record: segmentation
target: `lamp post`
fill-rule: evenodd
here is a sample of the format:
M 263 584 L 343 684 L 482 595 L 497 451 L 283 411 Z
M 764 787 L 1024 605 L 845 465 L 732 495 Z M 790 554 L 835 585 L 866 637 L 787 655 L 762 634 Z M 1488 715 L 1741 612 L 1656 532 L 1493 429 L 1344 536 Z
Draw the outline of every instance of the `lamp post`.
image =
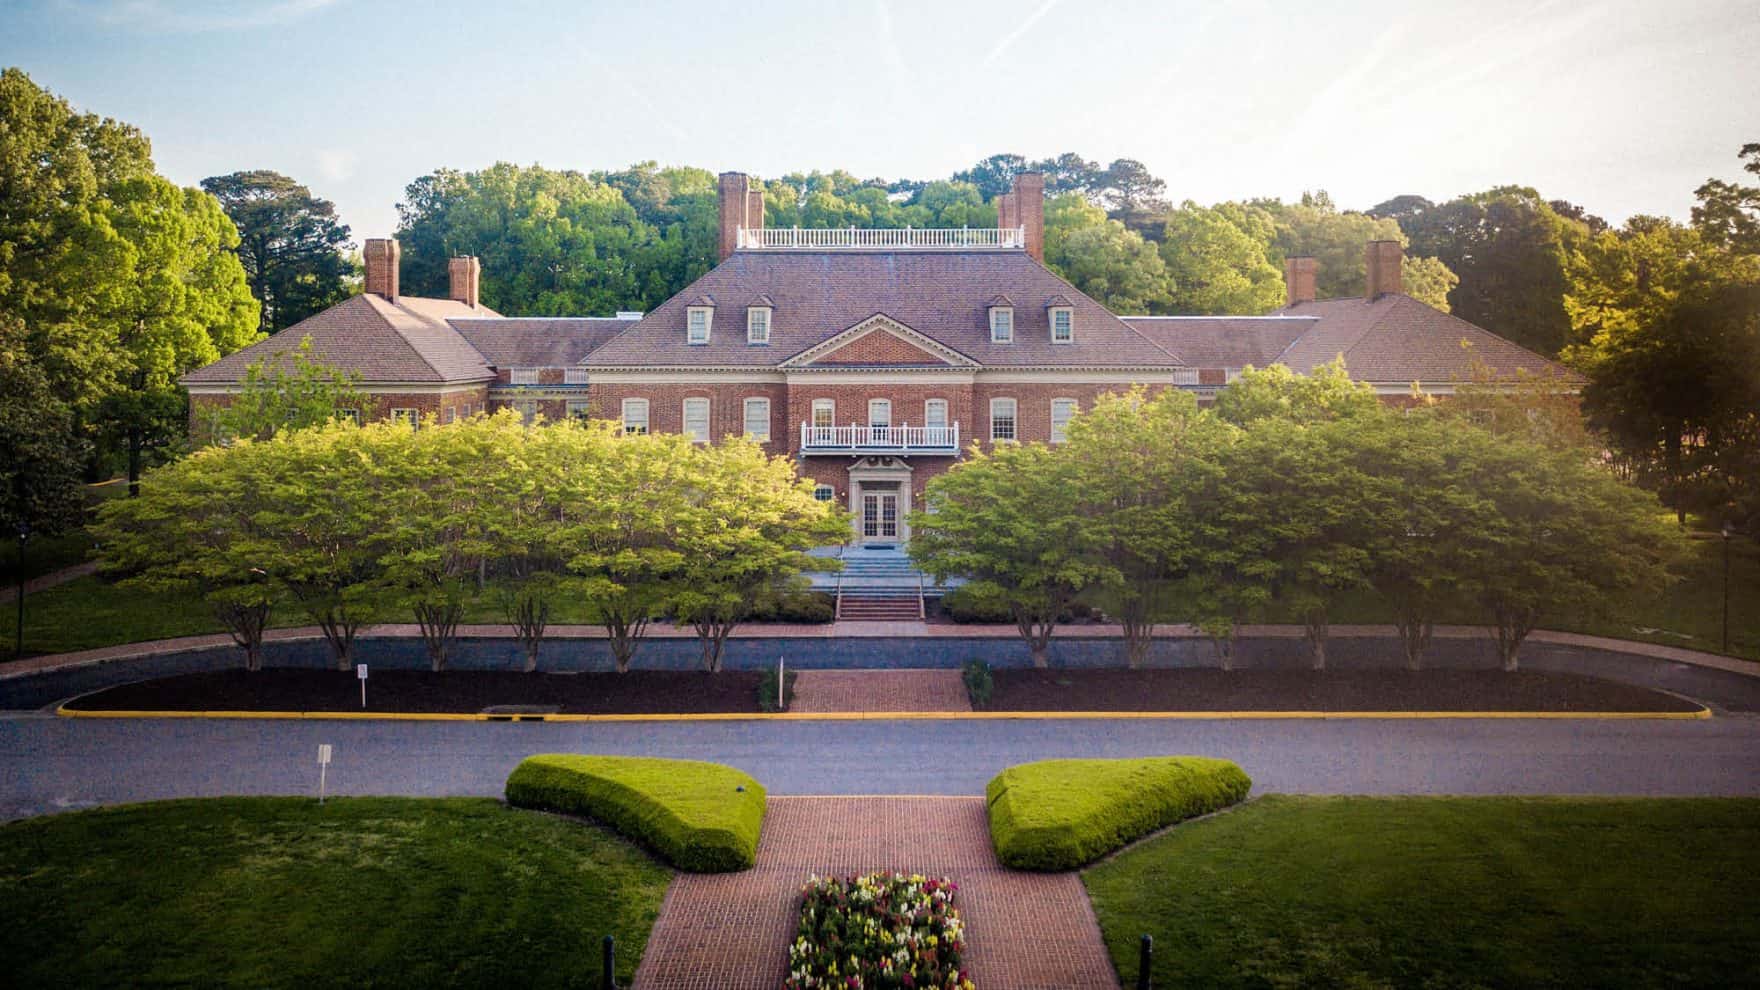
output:
M 1730 537 L 1735 536 L 1735 528 L 1726 521 L 1723 525 L 1723 652 L 1730 653 Z
M 25 552 L 30 533 L 29 521 L 19 520 L 16 533 L 18 544 L 16 602 L 17 610 L 15 630 L 15 659 L 23 659 L 24 618 L 26 584 L 25 571 Z

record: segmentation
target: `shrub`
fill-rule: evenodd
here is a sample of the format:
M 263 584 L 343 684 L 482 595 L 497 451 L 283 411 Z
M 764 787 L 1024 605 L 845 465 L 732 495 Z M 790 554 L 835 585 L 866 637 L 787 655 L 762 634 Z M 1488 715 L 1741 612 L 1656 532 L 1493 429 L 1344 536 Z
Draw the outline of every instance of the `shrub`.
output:
M 974 709 L 982 708 L 987 705 L 993 693 L 994 681 L 990 666 L 982 660 L 972 659 L 965 662 L 962 667 L 962 677 L 971 704 Z
M 777 703 L 777 676 L 775 668 L 768 668 L 763 672 L 758 689 L 758 705 L 760 712 L 773 713 L 783 710 L 792 703 L 795 692 L 795 683 L 799 673 L 791 669 L 786 671 L 786 705 L 779 707 Z
M 995 586 L 980 582 L 973 582 L 951 589 L 941 599 L 941 607 L 948 617 L 957 623 L 999 623 L 1012 622 L 1013 618 L 1008 606 Z
M 756 606 L 747 621 L 801 624 L 823 624 L 835 621 L 835 599 L 830 593 L 819 591 L 805 591 L 786 595 Z
M 752 867 L 765 809 L 765 790 L 755 779 L 730 767 L 706 762 L 655 758 L 545 754 L 525 758 L 506 781 L 506 799 L 512 805 L 589 816 L 648 848 L 679 869 L 691 872 L 730 872 Z
M 1062 759 L 1011 766 L 989 782 L 986 796 L 993 843 L 1003 864 L 1019 869 L 1055 871 L 1077 868 L 1162 827 L 1227 807 L 1245 798 L 1252 780 L 1233 762 L 1205 757 L 1163 757 L 1138 759 Z
M 798 936 L 789 949 L 789 974 L 783 990 L 859 987 L 880 990 L 909 987 L 972 990 L 975 986 L 963 968 L 964 928 L 952 901 L 958 886 L 948 880 L 882 872 L 843 879 L 813 877 L 802 890 Z

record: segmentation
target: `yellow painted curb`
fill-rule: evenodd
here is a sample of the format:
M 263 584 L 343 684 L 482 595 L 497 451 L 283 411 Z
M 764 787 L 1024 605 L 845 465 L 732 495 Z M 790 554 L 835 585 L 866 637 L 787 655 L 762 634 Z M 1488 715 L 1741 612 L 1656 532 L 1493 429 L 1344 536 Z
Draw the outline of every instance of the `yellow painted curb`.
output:
M 1475 719 L 1608 720 L 1701 720 L 1713 717 L 1708 707 L 1688 712 L 1371 711 L 1354 712 L 1304 711 L 1106 711 L 898 712 L 626 714 L 539 714 L 517 715 L 470 713 L 390 713 L 366 712 L 78 710 L 60 707 L 55 714 L 69 718 L 349 720 L 518 722 L 580 723 L 585 722 L 733 721 L 874 721 L 907 720 L 1088 720 L 1118 719 L 1141 720 L 1402 720 Z

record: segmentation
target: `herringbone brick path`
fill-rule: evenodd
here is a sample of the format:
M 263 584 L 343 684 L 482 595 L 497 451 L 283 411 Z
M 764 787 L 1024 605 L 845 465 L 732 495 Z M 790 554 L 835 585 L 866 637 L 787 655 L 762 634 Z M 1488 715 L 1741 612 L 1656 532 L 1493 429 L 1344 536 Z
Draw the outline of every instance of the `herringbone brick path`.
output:
M 899 669 L 895 670 L 802 670 L 797 678 L 791 711 L 806 713 L 859 712 L 905 712 L 928 711 L 967 712 L 971 709 L 960 671 L 931 669 Z
M 968 926 L 968 962 L 975 982 L 986 990 L 1063 990 L 1117 987 L 1118 981 L 1078 874 L 1020 874 L 1001 867 L 991 848 L 982 798 L 827 797 L 823 798 L 771 798 L 754 869 L 741 874 L 681 875 L 670 887 L 634 982 L 637 990 L 775 990 L 786 976 L 787 947 L 794 934 L 796 897 L 809 874 L 847 874 L 887 869 L 951 877 L 960 886 L 955 902 Z

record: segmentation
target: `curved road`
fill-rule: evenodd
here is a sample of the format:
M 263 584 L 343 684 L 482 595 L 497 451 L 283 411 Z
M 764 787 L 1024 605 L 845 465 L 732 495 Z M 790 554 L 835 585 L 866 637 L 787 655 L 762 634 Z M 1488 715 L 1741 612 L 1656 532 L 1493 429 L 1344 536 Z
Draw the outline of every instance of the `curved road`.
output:
M 1703 721 L 1589 720 L 1357 720 L 1037 721 L 522 723 L 196 720 L 76 720 L 21 714 L 0 720 L 0 819 L 100 804 L 181 796 L 315 793 L 317 744 L 328 741 L 336 748 L 328 779 L 333 794 L 498 795 L 508 771 L 525 755 L 554 750 L 710 759 L 739 766 L 779 794 L 981 794 L 988 779 L 1009 764 L 1048 757 L 1204 754 L 1239 761 L 1262 791 L 1317 793 L 1760 795 L 1760 717 L 1734 714 Z

